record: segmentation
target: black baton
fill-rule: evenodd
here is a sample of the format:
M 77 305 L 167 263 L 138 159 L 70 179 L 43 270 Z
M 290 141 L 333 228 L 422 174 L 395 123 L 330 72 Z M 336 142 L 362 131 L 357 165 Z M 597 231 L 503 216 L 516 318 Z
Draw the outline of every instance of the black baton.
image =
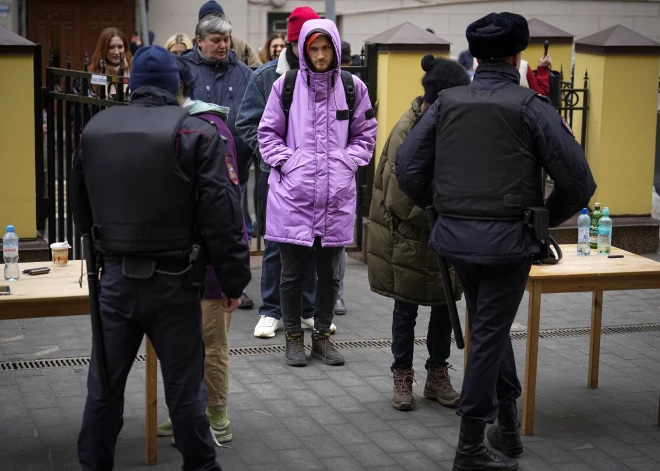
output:
M 99 287 L 98 270 L 96 264 L 96 256 L 93 241 L 90 233 L 83 235 L 83 247 L 86 257 L 87 275 L 89 295 L 91 321 L 93 338 L 92 338 L 95 363 L 102 399 L 106 400 L 109 396 L 109 390 L 106 369 L 104 346 L 101 325 L 101 321 L 99 305 Z
M 455 338 L 456 345 L 458 349 L 464 349 L 465 346 L 463 334 L 457 309 L 453 286 L 452 285 L 448 265 L 446 260 L 443 256 L 436 252 L 446 299 L 451 323 Z M 432 231 L 438 219 L 438 215 L 433 206 L 429 206 L 425 208 L 425 214 L 431 230 Z

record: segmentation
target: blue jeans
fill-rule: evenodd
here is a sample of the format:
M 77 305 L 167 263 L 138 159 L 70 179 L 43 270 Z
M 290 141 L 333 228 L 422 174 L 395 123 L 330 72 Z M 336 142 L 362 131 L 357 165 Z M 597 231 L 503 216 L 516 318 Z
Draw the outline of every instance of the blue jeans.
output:
M 262 263 L 261 292 L 263 303 L 259 309 L 259 314 L 281 320 L 280 285 L 282 267 L 280 255 L 279 244 L 271 241 L 265 241 L 265 246 Z M 310 257 L 305 267 L 305 282 L 303 286 L 302 311 L 302 317 L 308 319 L 314 317 L 316 301 L 316 265 L 314 257 Z M 267 203 L 269 173 L 262 172 L 259 183 L 259 200 L 261 213 L 265 222 L 265 214 Z
M 245 221 L 248 236 L 248 240 L 251 240 L 253 231 L 253 225 L 248 206 L 248 199 L 247 195 L 248 185 L 247 183 L 240 185 L 241 189 L 241 204 Z
M 418 305 L 396 301 L 393 314 L 392 333 L 392 352 L 394 359 L 392 369 L 399 368 L 404 369 L 411 368 L 413 364 L 414 345 L 416 320 L 418 313 Z M 426 369 L 447 365 L 447 360 L 450 354 L 450 349 L 452 329 L 448 308 L 445 304 L 444 306 L 432 306 L 427 335 L 427 346 L 429 357 L 425 365 Z

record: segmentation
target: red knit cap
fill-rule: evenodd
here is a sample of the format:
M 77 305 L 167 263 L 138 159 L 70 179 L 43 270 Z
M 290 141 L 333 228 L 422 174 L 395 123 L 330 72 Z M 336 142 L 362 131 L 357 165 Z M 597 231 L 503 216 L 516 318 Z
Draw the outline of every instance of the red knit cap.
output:
M 295 42 L 299 40 L 300 32 L 304 23 L 309 20 L 316 19 L 320 19 L 319 15 L 309 6 L 304 6 L 302 7 L 298 7 L 294 9 L 288 19 L 287 41 L 291 42 Z

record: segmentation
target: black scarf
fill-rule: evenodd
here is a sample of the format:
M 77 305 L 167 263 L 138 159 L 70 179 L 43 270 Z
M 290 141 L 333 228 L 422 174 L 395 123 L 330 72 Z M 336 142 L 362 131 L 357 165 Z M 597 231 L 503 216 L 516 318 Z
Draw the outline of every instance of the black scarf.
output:
M 286 48 L 286 52 L 285 54 L 287 62 L 289 65 L 290 69 L 299 69 L 300 67 L 299 59 L 295 54 L 293 51 L 293 47 L 294 46 L 290 45 Z

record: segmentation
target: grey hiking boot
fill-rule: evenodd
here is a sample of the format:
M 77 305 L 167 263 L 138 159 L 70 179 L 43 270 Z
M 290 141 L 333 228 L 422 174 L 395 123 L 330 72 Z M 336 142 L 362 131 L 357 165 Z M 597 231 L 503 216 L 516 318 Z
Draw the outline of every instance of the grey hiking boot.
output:
M 460 398 L 460 394 L 453 389 L 450 379 L 448 371 L 451 366 L 446 365 L 439 367 L 427 369 L 427 378 L 424 389 L 424 396 L 429 399 L 437 401 L 444 406 L 449 407 L 454 407 L 458 405 Z
M 307 358 L 305 353 L 304 340 L 304 331 L 301 329 L 290 330 L 285 332 L 286 346 L 286 364 L 290 366 L 306 366 L 307 362 Z
M 345 361 L 343 357 L 336 348 L 329 329 L 325 329 L 318 331 L 314 331 L 312 334 L 312 351 L 311 356 L 321 360 L 328 365 L 343 365 Z
M 413 395 L 412 384 L 414 380 L 414 370 L 411 368 L 403 369 L 399 368 L 393 370 L 393 377 L 394 381 L 392 405 L 396 410 L 408 411 L 413 409 L 416 405 L 416 401 Z

